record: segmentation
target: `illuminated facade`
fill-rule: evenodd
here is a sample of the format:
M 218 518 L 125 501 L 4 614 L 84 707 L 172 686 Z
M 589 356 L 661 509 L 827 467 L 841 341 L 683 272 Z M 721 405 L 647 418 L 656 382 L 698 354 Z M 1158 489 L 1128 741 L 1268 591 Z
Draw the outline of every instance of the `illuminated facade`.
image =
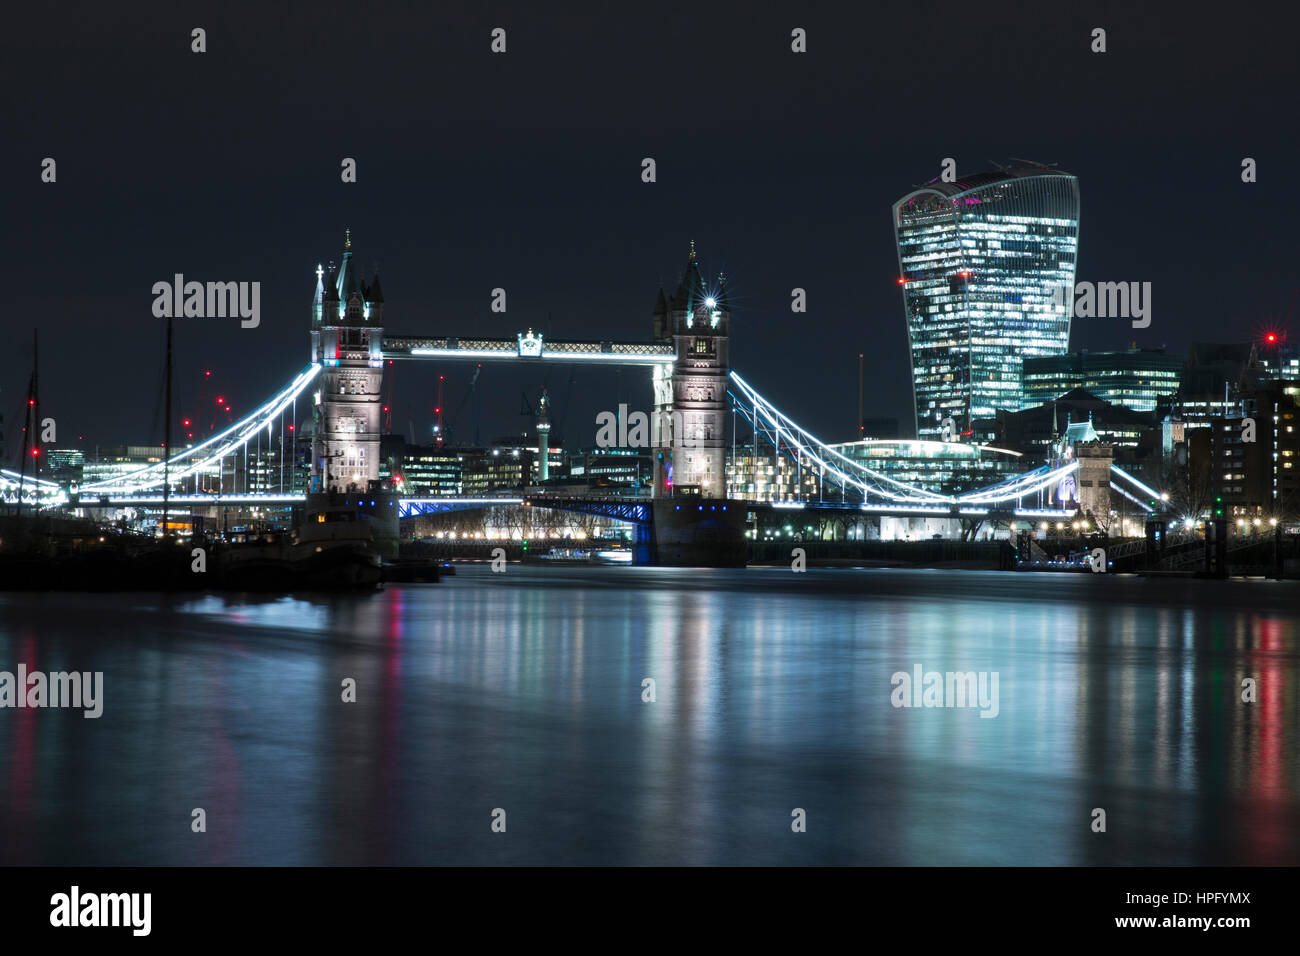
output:
M 1178 392 L 1185 357 L 1167 354 L 1164 349 L 1133 349 L 1119 352 L 1074 352 L 1059 356 L 1025 359 L 1023 365 L 1023 389 L 1021 410 L 1054 400 L 1078 387 L 1105 401 L 1137 411 L 1155 411 L 1159 399 Z
M 1210 431 L 1211 485 L 1215 496 L 1221 499 L 1229 517 L 1236 519 L 1238 528 L 1257 519 L 1272 517 L 1290 523 L 1300 518 L 1300 381 L 1272 380 L 1243 397 L 1244 410 L 1256 428 L 1254 441 L 1245 441 L 1245 418 L 1236 416 L 1212 420 Z
M 533 483 L 537 470 L 535 449 L 504 438 L 488 448 L 464 453 L 462 459 L 462 484 L 463 494 L 468 497 L 480 497 L 504 491 L 519 491 Z
M 896 480 L 937 492 L 949 494 L 993 484 L 1002 479 L 1026 471 L 1027 466 L 1022 454 L 1007 449 L 964 443 L 927 440 L 864 440 L 830 445 L 833 450 L 862 465 Z
M 94 454 L 83 458 L 82 471 L 82 481 L 86 483 L 109 480 L 122 477 L 149 465 L 163 461 L 163 449 L 159 446 L 121 446 L 101 449 L 97 447 Z
M 636 449 L 606 448 L 595 448 L 576 452 L 565 455 L 567 463 L 565 470 L 571 481 L 584 483 L 589 491 L 608 490 L 612 492 L 629 491 L 640 493 L 651 479 L 654 469 L 652 455 Z
M 1079 234 L 1079 195 L 1076 177 L 1043 166 L 1006 168 L 946 182 L 935 181 L 904 196 L 892 207 L 909 340 L 918 438 L 943 437 L 945 419 L 952 419 L 948 437 L 972 434 L 973 420 L 993 417 L 994 409 L 1020 409 L 1022 364 L 1024 358 L 1064 354 L 1068 344 Z
M 336 274 L 332 264 L 328 274 L 318 265 L 311 331 L 311 360 L 324 366 L 316 396 L 311 488 L 317 491 L 369 490 L 370 482 L 380 478 L 380 420 L 383 371 L 382 345 L 383 297 L 377 274 L 370 284 L 363 281 L 353 263 L 349 235 L 342 263 Z
M 752 501 L 772 502 L 820 500 L 824 497 L 817 469 L 800 468 L 796 461 L 784 455 L 775 458 L 769 453 L 755 455 L 748 451 L 738 451 L 727 458 L 727 497 Z M 833 491 L 828 484 L 826 495 L 838 496 L 838 485 Z
M 654 315 L 654 335 L 659 341 L 673 340 L 677 354 L 674 366 L 655 365 L 653 384 L 655 421 L 663 421 L 662 416 L 680 412 L 681 434 L 673 434 L 672 447 L 655 453 L 654 495 L 658 497 L 686 493 L 718 498 L 725 494 L 727 390 L 730 317 L 725 278 L 719 275 L 717 296 L 707 293 L 692 241 L 687 266 L 674 296 L 666 303 L 661 289 Z
M 462 473 L 466 450 L 430 445 L 424 446 L 408 443 L 401 435 L 386 435 L 381 442 L 380 480 L 391 479 L 396 490 L 406 496 L 460 496 L 463 490 Z M 482 449 L 471 450 L 471 455 L 482 455 Z

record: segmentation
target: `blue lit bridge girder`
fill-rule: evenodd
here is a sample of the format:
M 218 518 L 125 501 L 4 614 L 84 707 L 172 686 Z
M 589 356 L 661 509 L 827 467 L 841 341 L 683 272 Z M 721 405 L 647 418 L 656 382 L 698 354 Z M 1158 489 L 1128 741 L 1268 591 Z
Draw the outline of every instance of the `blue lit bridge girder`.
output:
M 398 499 L 399 519 L 405 519 L 461 511 L 480 509 L 497 506 L 522 504 L 523 498 L 489 497 L 467 498 L 441 497 L 406 497 Z
M 570 498 L 543 496 L 530 496 L 525 503 L 529 506 L 548 509 L 574 512 L 608 518 L 641 526 L 649 526 L 653 521 L 653 513 L 650 501 L 609 498 Z
M 403 519 L 436 514 L 501 506 L 525 506 L 587 514 L 644 526 L 650 525 L 653 519 L 649 501 L 624 499 L 536 496 L 520 497 L 445 498 L 439 497 L 399 499 L 399 517 Z

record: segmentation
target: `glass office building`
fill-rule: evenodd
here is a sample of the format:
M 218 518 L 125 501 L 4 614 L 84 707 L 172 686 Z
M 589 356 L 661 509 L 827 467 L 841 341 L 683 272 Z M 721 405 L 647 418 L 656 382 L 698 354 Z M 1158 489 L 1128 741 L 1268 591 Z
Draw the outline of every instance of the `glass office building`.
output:
M 1076 177 L 1044 166 L 1020 166 L 958 178 L 955 182 L 933 181 L 901 198 L 893 207 L 901 286 L 908 329 L 918 438 L 941 438 L 945 419 L 950 418 L 956 436 L 970 436 L 975 419 L 992 419 L 996 409 L 1019 410 L 1022 406 L 1022 361 L 1028 357 L 1061 355 L 1067 350 L 1075 279 L 1079 226 L 1079 191 Z
M 833 450 L 864 466 L 901 482 L 945 494 L 955 494 L 993 484 L 1036 467 L 1039 462 L 1029 461 L 1019 452 L 991 446 L 921 440 L 862 440 L 830 445 Z
M 1163 348 L 1105 352 L 1076 352 L 1046 358 L 1025 358 L 1023 366 L 1022 408 L 1031 408 L 1053 400 L 1077 388 L 1082 388 L 1107 402 L 1134 410 L 1147 412 L 1155 410 L 1159 400 L 1178 391 L 1185 358 L 1180 355 L 1170 355 Z

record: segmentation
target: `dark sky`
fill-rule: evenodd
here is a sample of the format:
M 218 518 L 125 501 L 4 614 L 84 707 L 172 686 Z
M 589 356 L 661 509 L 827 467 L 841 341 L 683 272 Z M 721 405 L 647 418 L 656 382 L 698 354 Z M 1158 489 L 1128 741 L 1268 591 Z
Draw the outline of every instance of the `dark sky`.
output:
M 867 412 L 911 419 L 911 389 L 889 206 L 952 156 L 963 173 L 1022 156 L 1078 174 L 1083 199 L 1079 280 L 1153 282 L 1153 324 L 1141 331 L 1118 319 L 1076 319 L 1071 347 L 1098 349 L 1238 339 L 1297 320 L 1297 69 L 1295 8 L 1242 3 L 1162 17 L 1138 4 L 1001 3 L 997 4 L 336 4 L 53 4 L 8 12 L 4 41 L 3 227 L 0 244 L 8 345 L 0 358 L 0 402 L 12 454 L 31 358 L 31 326 L 40 329 L 43 413 L 56 417 L 61 445 L 158 441 L 163 323 L 151 315 L 152 283 L 172 277 L 262 282 L 262 326 L 245 331 L 235 319 L 185 319 L 177 324 L 178 413 L 193 413 L 199 369 L 207 366 L 240 413 L 267 396 L 306 362 L 315 263 L 341 256 L 344 226 L 351 227 L 359 264 L 381 263 L 389 330 L 405 333 L 510 335 L 529 324 L 558 337 L 647 339 L 658 283 L 674 286 L 693 237 L 707 275 L 726 271 L 733 291 L 733 366 L 786 412 L 830 441 L 853 436 L 859 352 L 866 352 Z M 553 367 L 547 379 L 570 443 L 593 444 L 597 410 L 649 405 L 648 372 L 580 370 L 570 391 L 568 368 Z M 436 371 L 448 375 L 447 406 L 459 407 L 471 366 L 399 365 L 395 425 L 427 436 Z M 482 438 L 520 431 L 520 390 L 543 384 L 543 372 L 498 364 L 483 371 Z M 807 289 L 809 313 L 790 314 L 790 289 Z M 790 53 L 790 30 L 807 29 L 809 53 Z M 507 29 L 508 53 L 490 54 L 490 30 Z M 358 183 L 340 182 L 342 157 L 358 159 Z M 192 27 L 206 27 L 208 53 L 190 53 Z M 489 311 L 491 288 L 507 289 L 508 313 Z M 1090 53 L 1090 31 L 1107 29 L 1108 53 Z M 1241 183 L 1241 159 L 1258 160 L 1259 182 Z M 41 159 L 56 158 L 58 183 L 40 182 Z M 640 161 L 656 158 L 658 183 L 641 183 Z

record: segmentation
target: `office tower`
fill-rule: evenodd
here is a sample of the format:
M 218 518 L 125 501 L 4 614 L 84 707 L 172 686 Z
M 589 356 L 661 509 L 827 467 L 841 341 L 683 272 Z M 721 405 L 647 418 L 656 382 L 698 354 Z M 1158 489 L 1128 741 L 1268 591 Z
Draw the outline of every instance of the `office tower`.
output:
M 1077 178 L 1070 174 L 1032 163 L 925 184 L 894 203 L 893 214 L 911 357 L 918 438 L 971 438 L 975 419 L 992 419 L 996 409 L 1018 410 L 1022 405 L 1021 366 L 1024 358 L 1064 354 L 1068 343 L 1078 245 L 1079 199 Z

